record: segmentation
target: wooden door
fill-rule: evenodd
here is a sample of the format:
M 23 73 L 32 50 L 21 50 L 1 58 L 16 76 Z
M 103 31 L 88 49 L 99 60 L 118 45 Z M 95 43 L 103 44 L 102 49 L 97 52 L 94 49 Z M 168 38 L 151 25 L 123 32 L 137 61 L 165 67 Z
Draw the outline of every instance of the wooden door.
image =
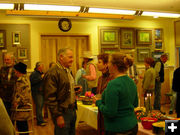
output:
M 89 37 L 87 36 L 76 36 L 62 35 L 54 36 L 50 35 L 52 36 L 42 36 L 41 39 L 41 61 L 45 63 L 45 68 L 47 71 L 49 63 L 53 61 L 56 62 L 57 57 L 57 53 L 59 49 L 66 47 L 69 47 L 73 49 L 74 57 L 74 61 L 72 67 L 72 71 L 75 76 L 76 71 L 80 68 L 81 68 L 81 64 L 83 59 L 81 58 L 82 56 L 83 51 L 90 50 L 89 43 Z

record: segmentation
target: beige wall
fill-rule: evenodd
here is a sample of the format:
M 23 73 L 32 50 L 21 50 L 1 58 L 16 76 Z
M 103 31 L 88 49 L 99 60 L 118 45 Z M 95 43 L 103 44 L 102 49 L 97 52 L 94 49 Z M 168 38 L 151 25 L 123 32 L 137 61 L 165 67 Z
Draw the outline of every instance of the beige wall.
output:
M 164 33 L 165 51 L 166 52 L 170 54 L 170 60 L 166 63 L 169 65 L 174 66 L 175 64 L 175 58 L 174 27 L 174 20 L 172 19 L 168 19 L 160 18 L 156 19 L 150 18 L 137 17 L 136 19 L 132 20 L 126 20 L 104 19 L 72 19 L 72 29 L 68 32 L 64 33 L 66 34 L 85 34 L 90 35 L 90 44 L 94 55 L 96 55 L 99 53 L 98 34 L 98 26 L 108 26 L 129 27 L 150 28 L 162 28 L 164 29 Z M 32 70 L 34 66 L 37 61 L 39 61 L 40 53 L 40 35 L 42 34 L 65 34 L 58 29 L 58 19 L 54 19 L 50 18 L 46 19 L 42 18 L 35 17 L 37 18 L 27 17 L 9 16 L 5 16 L 5 15 L 1 10 L 0 15 L 0 23 L 17 24 L 30 24 L 30 29 L 31 35 L 30 40 L 31 38 L 31 68 Z

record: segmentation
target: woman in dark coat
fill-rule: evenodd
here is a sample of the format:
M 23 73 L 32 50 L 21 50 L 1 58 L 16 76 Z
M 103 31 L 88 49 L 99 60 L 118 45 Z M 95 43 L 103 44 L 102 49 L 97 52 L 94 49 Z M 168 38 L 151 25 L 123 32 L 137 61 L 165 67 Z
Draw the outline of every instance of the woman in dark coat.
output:
M 180 82 L 179 84 L 180 80 L 180 67 L 178 68 L 174 71 L 173 80 L 173 82 L 172 87 L 173 91 L 177 92 L 177 97 L 176 108 L 177 118 L 179 118 L 180 116 Z

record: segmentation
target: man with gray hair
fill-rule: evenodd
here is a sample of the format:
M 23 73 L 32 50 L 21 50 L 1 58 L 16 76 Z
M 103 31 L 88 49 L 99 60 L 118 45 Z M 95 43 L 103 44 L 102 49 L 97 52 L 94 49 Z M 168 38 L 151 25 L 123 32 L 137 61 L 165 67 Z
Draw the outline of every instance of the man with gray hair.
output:
M 168 55 L 165 53 L 161 55 L 160 60 L 159 58 L 155 65 L 156 76 L 155 85 L 155 90 L 154 105 L 154 109 L 156 110 L 160 110 L 161 113 L 165 114 L 165 113 L 161 111 L 161 102 L 160 104 L 161 98 L 161 83 L 165 82 L 164 81 L 164 62 L 165 64 L 168 59 Z
M 43 72 L 44 68 L 44 64 L 41 62 L 37 62 L 35 67 L 34 72 L 31 73 L 30 77 L 31 87 L 32 95 L 34 102 L 36 106 L 36 113 L 37 125 L 41 126 L 45 126 L 46 125 L 43 119 L 42 112 L 43 107 L 44 103 L 43 91 L 42 86 L 44 74 Z
M 55 126 L 54 133 L 54 135 L 75 135 L 75 131 L 76 113 L 76 105 L 75 94 L 80 92 L 80 90 L 79 90 L 75 92 L 74 87 L 74 79 L 69 68 L 72 66 L 73 60 L 73 51 L 69 48 L 63 48 L 58 51 L 57 60 L 58 61 L 55 66 L 49 69 L 44 78 L 44 86 L 45 102 L 48 106 L 49 110 L 50 110 L 53 122 Z
M 15 58 L 12 52 L 7 52 L 9 53 L 5 53 L 4 56 L 3 63 L 4 61 L 4 66 L 1 67 L 0 72 L 0 96 L 2 99 L 6 109 L 9 115 L 10 117 L 11 115 L 11 110 L 12 96 L 14 92 L 14 88 L 17 78 L 15 75 L 15 71 L 13 67 L 15 63 Z

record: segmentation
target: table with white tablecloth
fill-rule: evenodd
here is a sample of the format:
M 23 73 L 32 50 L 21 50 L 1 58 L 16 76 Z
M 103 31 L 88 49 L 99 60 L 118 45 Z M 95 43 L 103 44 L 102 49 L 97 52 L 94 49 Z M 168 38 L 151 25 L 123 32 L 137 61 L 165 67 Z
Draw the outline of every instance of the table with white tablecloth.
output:
M 97 130 L 97 120 L 98 108 L 94 105 L 83 105 L 81 101 L 78 101 L 77 104 L 78 108 L 77 113 L 77 117 L 76 126 L 78 125 L 79 121 L 83 121 L 87 123 L 86 124 L 92 127 Z M 155 134 L 151 131 L 153 130 L 148 130 L 144 129 L 141 123 L 138 123 L 138 129 L 139 133 L 142 133 L 146 135 L 153 135 Z
M 83 121 L 90 126 L 96 129 L 97 129 L 97 120 L 98 108 L 94 105 L 83 105 L 81 101 L 78 101 L 77 104 L 78 108 L 77 113 L 77 118 L 76 125 L 78 125 L 79 121 Z

